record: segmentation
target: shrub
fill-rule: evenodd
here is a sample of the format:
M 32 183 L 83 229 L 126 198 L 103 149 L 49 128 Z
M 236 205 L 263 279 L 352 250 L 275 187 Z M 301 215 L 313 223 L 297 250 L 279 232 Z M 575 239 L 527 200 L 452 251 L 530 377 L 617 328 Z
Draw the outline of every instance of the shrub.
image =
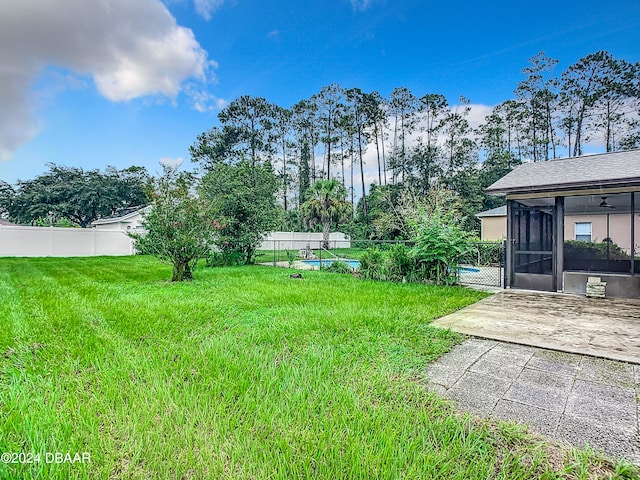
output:
M 335 260 L 325 267 L 323 267 L 323 270 L 334 273 L 348 274 L 353 273 L 353 269 L 346 263 L 342 261 Z
M 288 263 L 289 268 L 292 268 L 297 258 L 297 254 L 295 251 L 291 250 L 287 250 L 285 251 Z
M 418 220 L 412 224 L 416 234 L 416 244 L 412 251 L 415 261 L 415 269 L 413 273 L 413 281 L 421 277 L 439 284 L 453 284 L 458 282 L 457 267 L 459 261 L 470 249 L 470 243 L 468 239 L 468 235 L 453 218 L 442 216 L 439 212 L 435 212 L 431 215 L 422 214 Z
M 613 242 L 590 242 L 574 240 L 566 240 L 564 246 L 564 253 L 565 257 L 583 259 L 587 258 L 596 259 L 628 260 L 630 257 L 620 246 Z
M 404 279 L 412 277 L 415 269 L 415 260 L 412 255 L 411 249 L 404 244 L 400 243 L 391 245 L 384 253 L 384 275 L 387 280 L 396 281 L 403 281 Z
M 206 259 L 206 267 L 229 266 L 239 266 L 245 264 L 245 257 L 243 252 L 227 251 L 223 251 L 219 252 L 212 252 Z
M 385 256 L 378 248 L 369 248 L 360 256 L 360 267 L 359 271 L 362 278 L 373 280 L 385 280 L 386 278 L 384 274 L 384 266 Z

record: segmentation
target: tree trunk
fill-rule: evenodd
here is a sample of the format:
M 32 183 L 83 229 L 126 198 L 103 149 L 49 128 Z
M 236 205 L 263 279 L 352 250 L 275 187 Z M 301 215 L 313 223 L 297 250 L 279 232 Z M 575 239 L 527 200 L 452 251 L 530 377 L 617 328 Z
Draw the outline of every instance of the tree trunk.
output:
M 376 148 L 377 157 L 378 169 L 379 185 L 382 186 L 382 179 L 380 151 L 379 147 L 378 136 L 378 131 L 377 122 L 374 122 L 374 129 Z
M 330 223 L 329 221 L 323 223 L 323 235 L 322 248 L 326 250 L 330 249 L 329 248 Z
M 173 264 L 173 268 L 171 282 L 179 282 L 193 279 L 192 273 L 188 262 L 181 261 L 177 261 L 177 262 Z
M 365 187 L 364 173 L 363 160 L 362 144 L 361 133 L 361 126 L 359 123 L 358 128 L 358 137 L 359 159 L 361 175 L 362 194 L 363 210 L 363 218 L 366 224 L 367 209 Z
M 284 193 L 283 197 L 284 203 L 284 207 L 285 213 L 288 209 L 288 204 L 287 200 L 288 188 L 287 164 L 286 153 L 286 138 L 283 132 L 282 142 L 283 154 L 283 187 Z
M 351 144 L 350 155 L 351 159 L 350 178 L 351 196 L 352 217 L 355 211 L 354 186 L 354 153 L 355 149 L 353 143 L 353 137 L 351 137 Z
M 326 179 L 330 181 L 331 155 L 331 115 L 330 113 L 328 117 L 327 130 L 327 138 L 328 136 L 327 143 L 327 172 Z

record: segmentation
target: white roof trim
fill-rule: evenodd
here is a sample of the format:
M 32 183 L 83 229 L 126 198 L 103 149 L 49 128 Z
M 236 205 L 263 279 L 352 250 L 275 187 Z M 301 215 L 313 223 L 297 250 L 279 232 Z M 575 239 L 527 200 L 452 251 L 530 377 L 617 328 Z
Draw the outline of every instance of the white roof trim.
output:
M 152 207 L 148 206 L 143 208 L 125 215 L 124 216 L 104 219 L 100 219 L 95 221 L 93 221 L 91 225 L 102 225 L 107 224 L 118 223 L 136 216 L 136 215 L 141 214 L 147 213 Z

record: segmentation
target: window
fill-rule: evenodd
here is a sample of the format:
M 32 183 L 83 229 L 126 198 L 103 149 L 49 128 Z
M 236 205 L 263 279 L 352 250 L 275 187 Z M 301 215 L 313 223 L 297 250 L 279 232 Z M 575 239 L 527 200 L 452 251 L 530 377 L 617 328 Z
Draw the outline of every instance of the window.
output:
M 592 222 L 575 222 L 575 240 L 580 241 L 591 242 L 592 236 Z

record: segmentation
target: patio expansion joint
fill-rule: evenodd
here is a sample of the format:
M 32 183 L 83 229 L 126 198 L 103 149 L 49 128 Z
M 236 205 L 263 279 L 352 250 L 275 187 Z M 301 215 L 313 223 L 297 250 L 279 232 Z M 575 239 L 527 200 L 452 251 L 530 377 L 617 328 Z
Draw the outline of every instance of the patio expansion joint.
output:
M 563 409 L 561 413 L 553 433 L 554 436 L 557 436 L 560 425 L 562 421 L 565 417 L 567 406 L 571 397 L 571 395 L 574 390 L 576 382 L 578 375 L 581 370 L 581 366 L 583 361 L 586 356 L 582 355 L 578 364 L 576 370 L 572 376 L 569 390 L 567 394 L 564 402 Z

